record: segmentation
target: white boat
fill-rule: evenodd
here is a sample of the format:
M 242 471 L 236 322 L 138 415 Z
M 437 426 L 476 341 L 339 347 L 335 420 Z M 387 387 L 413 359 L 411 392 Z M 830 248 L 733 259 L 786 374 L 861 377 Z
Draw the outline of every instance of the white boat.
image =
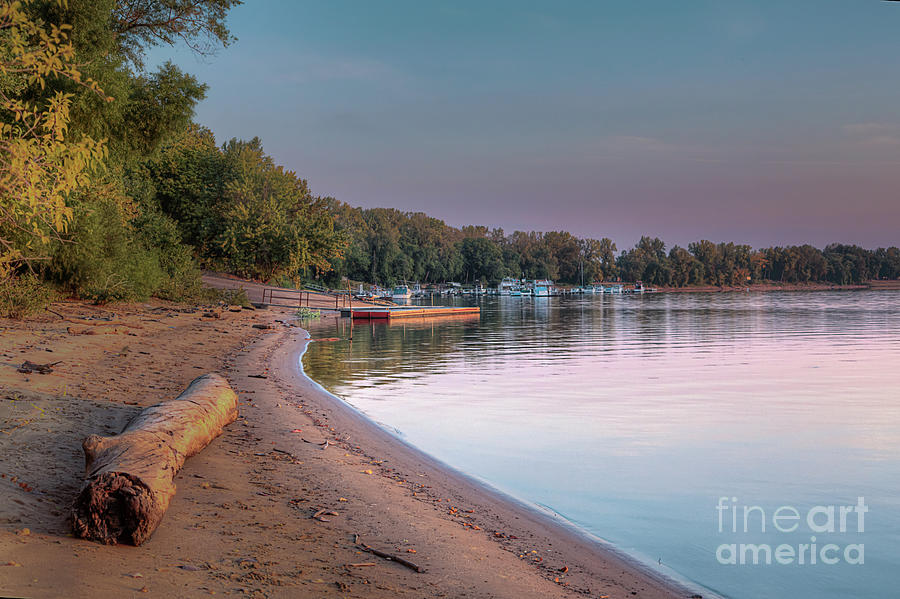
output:
M 534 297 L 548 297 L 554 294 L 553 282 L 545 279 L 546 280 L 535 280 L 533 283 L 532 290 Z
M 401 285 L 393 288 L 391 295 L 391 299 L 395 300 L 400 299 L 407 299 L 411 298 L 412 294 L 410 289 L 408 285 Z
M 521 295 L 521 284 L 519 280 L 514 278 L 509 278 L 507 277 L 502 280 L 498 286 L 497 290 L 499 295 L 504 296 Z

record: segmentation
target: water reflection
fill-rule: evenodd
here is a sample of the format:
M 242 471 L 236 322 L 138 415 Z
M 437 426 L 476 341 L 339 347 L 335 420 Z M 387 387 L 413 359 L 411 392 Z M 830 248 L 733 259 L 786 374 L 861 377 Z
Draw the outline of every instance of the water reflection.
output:
M 732 596 L 879 597 L 891 595 L 900 530 L 900 394 L 893 379 L 900 360 L 900 292 L 860 292 L 611 296 L 576 298 L 483 298 L 480 319 L 355 324 L 352 341 L 313 344 L 304 361 L 307 372 L 332 392 L 393 427 L 421 448 L 522 498 L 551 507 L 588 529 L 655 562 L 658 558 L 685 575 Z M 871 510 L 865 566 L 722 566 L 715 561 L 715 548 L 726 540 L 718 533 L 715 506 L 719 495 L 738 496 L 742 502 L 766 506 L 856 503 L 856 496 L 866 495 Z M 349 322 L 344 320 L 312 335 L 349 337 Z

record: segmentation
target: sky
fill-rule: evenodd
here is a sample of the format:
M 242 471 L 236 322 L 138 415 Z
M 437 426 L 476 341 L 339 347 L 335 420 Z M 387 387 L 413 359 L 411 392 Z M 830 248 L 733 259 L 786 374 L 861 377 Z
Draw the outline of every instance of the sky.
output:
M 480 224 L 507 230 L 567 230 L 582 237 L 610 237 L 623 249 L 647 234 L 681 246 L 698 238 L 754 245 L 847 242 L 873 247 L 900 243 L 900 3 L 875 0 L 631 0 L 547 1 L 249 0 L 231 11 L 228 24 L 238 40 L 212 57 L 197 57 L 185 49 L 159 48 L 151 53 L 151 63 L 172 60 L 210 86 L 195 120 L 213 130 L 218 140 L 260 137 L 268 154 L 309 181 L 312 191 L 358 206 L 423 211 L 452 225 Z

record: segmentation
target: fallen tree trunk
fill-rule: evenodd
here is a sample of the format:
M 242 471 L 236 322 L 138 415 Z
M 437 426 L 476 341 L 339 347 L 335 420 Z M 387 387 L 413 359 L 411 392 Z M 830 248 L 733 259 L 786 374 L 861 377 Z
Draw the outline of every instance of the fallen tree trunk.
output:
M 148 539 L 160 522 L 175 492 L 174 478 L 186 459 L 198 453 L 220 434 L 225 426 L 237 419 L 237 396 L 225 379 L 218 374 L 207 374 L 194 380 L 178 398 L 147 407 L 128 423 L 120 435 L 111 437 L 89 436 L 84 441 L 86 477 L 74 506 L 74 531 L 78 536 L 107 544 L 128 543 L 139 545 Z

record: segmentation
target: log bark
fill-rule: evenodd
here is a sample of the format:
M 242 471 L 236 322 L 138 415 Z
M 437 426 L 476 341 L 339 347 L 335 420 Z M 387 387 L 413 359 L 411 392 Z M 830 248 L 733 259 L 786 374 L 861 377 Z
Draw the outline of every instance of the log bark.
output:
M 174 478 L 186 459 L 198 453 L 220 434 L 225 426 L 237 419 L 237 396 L 226 380 L 218 374 L 207 374 L 194 380 L 178 398 L 148 407 L 133 418 L 119 435 L 110 437 L 91 435 L 84 440 L 86 478 L 75 502 L 73 524 L 77 536 L 107 544 L 127 543 L 139 545 L 148 539 L 159 524 L 176 490 Z

